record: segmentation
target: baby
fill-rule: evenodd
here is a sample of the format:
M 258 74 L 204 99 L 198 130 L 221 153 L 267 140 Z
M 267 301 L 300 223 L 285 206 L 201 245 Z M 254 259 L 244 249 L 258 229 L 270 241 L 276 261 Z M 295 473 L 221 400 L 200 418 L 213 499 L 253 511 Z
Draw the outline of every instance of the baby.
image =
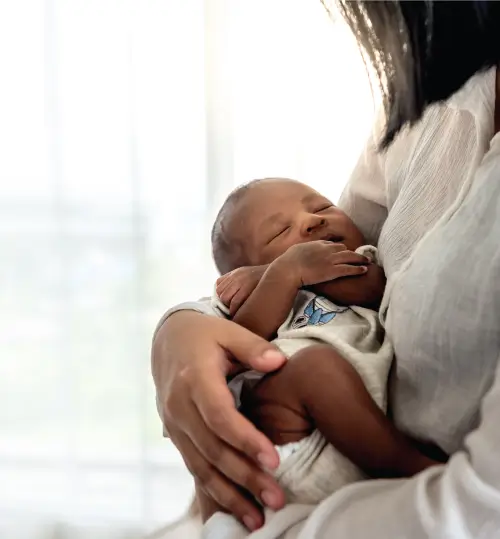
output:
M 367 476 L 380 477 L 409 476 L 437 462 L 422 454 L 385 416 L 387 380 L 393 354 L 389 343 L 383 337 L 376 309 L 380 304 L 385 284 L 384 272 L 377 263 L 377 249 L 366 245 L 362 234 L 348 217 L 326 198 L 304 184 L 286 179 L 257 180 L 234 191 L 225 202 L 216 220 L 212 234 L 214 260 L 221 274 L 213 304 L 224 316 L 273 342 L 290 361 L 277 372 L 263 376 L 251 371 L 240 374 L 230 384 L 237 396 L 240 409 L 277 447 L 282 462 L 275 473 L 290 502 L 317 503 L 342 486 Z M 263 275 L 256 279 L 256 270 L 247 271 L 250 266 L 262 266 Z

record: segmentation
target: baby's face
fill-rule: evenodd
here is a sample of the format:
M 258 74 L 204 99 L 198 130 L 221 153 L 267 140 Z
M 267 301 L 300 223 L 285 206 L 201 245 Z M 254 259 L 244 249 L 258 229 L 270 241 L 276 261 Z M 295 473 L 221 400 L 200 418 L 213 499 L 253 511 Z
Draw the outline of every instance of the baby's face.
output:
M 326 198 L 304 184 L 286 179 L 262 180 L 250 188 L 241 203 L 237 218 L 233 220 L 235 231 L 241 242 L 250 265 L 258 265 L 270 263 L 284 253 L 293 245 L 310 241 L 325 240 L 345 244 L 348 250 L 354 250 L 364 244 L 364 237 L 347 215 L 335 206 Z

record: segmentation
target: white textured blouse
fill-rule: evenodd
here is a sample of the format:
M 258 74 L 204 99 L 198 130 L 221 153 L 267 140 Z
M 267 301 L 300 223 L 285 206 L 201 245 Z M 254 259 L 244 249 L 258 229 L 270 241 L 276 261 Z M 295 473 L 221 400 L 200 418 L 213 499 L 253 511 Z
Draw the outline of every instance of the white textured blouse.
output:
M 444 247 L 454 250 L 457 238 L 449 238 L 450 245 L 443 246 L 430 257 L 424 247 L 464 202 L 490 144 L 494 129 L 496 69 L 475 77 L 446 104 L 432 107 L 419 125 L 400 136 L 385 155 L 379 156 L 369 144 L 342 197 L 340 204 L 362 230 L 379 248 L 380 257 L 388 279 L 382 310 L 387 310 L 386 332 L 395 349 L 396 362 L 391 381 L 391 404 L 394 420 L 398 427 L 415 437 L 436 443 L 448 454 L 462 447 L 464 436 L 477 424 L 480 401 L 491 382 L 494 365 L 486 369 L 479 359 L 466 358 L 459 362 L 457 352 L 466 349 L 473 355 L 479 344 L 469 338 L 468 344 L 458 337 L 466 335 L 463 331 L 445 346 L 445 341 L 451 329 L 443 327 L 444 319 L 449 321 L 451 327 L 459 327 L 456 321 L 465 319 L 470 326 L 479 322 L 478 306 L 473 302 L 456 304 L 445 299 L 446 292 L 457 277 L 441 283 L 442 288 L 430 290 L 430 282 L 438 273 L 441 263 L 448 267 L 452 257 Z M 464 288 L 462 284 L 452 292 L 459 298 Z M 473 244 L 466 247 L 468 256 L 475 256 Z M 463 271 L 463 265 L 453 269 L 455 275 Z M 467 276 L 482 281 L 481 273 Z M 425 265 L 428 271 L 424 274 L 420 265 Z
M 256 536 L 262 539 L 351 538 L 487 538 L 500 537 L 500 377 L 494 378 L 500 356 L 500 133 L 494 137 L 495 69 L 472 78 L 448 103 L 431 107 L 417 127 L 400 135 L 385 155 L 378 155 L 370 142 L 339 203 L 378 249 L 389 281 L 384 300 L 387 334 L 395 346 L 396 363 L 391 386 L 393 415 L 398 426 L 412 435 L 437 443 L 447 452 L 455 454 L 447 465 L 435 467 L 408 480 L 372 481 L 349 486 L 329 498 L 316 509 L 292 506 L 275 515 Z M 206 536 L 236 539 L 243 532 L 230 517 L 217 514 L 207 525 Z M 204 304 L 197 304 L 200 311 L 207 312 Z

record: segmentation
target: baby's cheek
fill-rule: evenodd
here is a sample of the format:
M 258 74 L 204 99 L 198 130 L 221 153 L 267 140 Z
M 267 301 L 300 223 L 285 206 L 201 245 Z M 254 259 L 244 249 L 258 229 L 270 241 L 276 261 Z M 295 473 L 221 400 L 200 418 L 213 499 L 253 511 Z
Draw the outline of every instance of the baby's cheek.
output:
M 281 254 L 277 251 L 275 247 L 270 246 L 266 246 L 260 250 L 256 256 L 259 262 L 255 265 L 261 265 L 268 264 L 274 261 Z
M 288 249 L 300 242 L 289 242 L 285 243 L 281 243 L 278 245 L 270 245 L 263 249 L 260 255 L 261 261 L 254 265 L 259 265 L 270 264 L 282 255 L 286 253 Z

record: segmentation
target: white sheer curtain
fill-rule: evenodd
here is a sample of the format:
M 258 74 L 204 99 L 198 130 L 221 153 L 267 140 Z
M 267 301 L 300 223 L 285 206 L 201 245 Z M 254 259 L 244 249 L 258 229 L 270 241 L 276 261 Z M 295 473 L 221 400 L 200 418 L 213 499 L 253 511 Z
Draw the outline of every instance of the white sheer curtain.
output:
M 12 539 L 132 537 L 178 517 L 188 504 L 192 486 L 181 459 L 169 442 L 162 439 L 149 372 L 150 339 L 155 322 L 168 305 L 209 292 L 215 275 L 209 256 L 209 224 L 216 208 L 232 186 L 255 177 L 276 175 L 300 178 L 335 198 L 344 184 L 371 122 L 373 107 L 361 60 L 344 26 L 330 20 L 318 0 L 0 0 L 0 251 L 0 537 Z

